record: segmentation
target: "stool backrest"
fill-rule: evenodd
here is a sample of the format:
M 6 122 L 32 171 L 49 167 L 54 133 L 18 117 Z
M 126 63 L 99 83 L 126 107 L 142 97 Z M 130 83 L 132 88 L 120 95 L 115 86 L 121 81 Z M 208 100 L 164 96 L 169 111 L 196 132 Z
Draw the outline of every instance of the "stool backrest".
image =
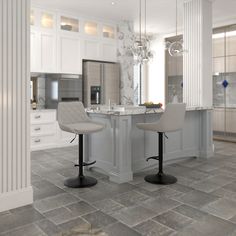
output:
M 178 103 L 174 104 L 167 104 L 165 110 L 163 114 L 158 122 L 159 125 L 163 127 L 163 130 L 166 130 L 166 132 L 175 131 L 181 129 L 183 129 L 182 128 L 184 124 L 186 108 L 186 104 L 182 103 Z
M 81 122 L 85 122 L 90 120 L 86 113 L 83 105 L 82 102 L 60 102 L 58 105 L 57 113 L 58 123 L 64 125 L 69 124 L 73 124 Z

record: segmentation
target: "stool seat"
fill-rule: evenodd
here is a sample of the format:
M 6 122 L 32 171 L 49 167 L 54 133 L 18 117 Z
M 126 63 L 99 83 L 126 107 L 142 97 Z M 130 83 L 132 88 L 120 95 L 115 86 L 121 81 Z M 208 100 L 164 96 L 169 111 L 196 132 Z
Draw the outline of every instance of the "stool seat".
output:
M 78 134 L 87 134 L 96 132 L 101 131 L 104 127 L 105 126 L 99 123 L 91 122 L 81 122 L 79 123 L 70 124 L 62 125 L 61 123 L 60 127 L 62 130 L 68 132 Z

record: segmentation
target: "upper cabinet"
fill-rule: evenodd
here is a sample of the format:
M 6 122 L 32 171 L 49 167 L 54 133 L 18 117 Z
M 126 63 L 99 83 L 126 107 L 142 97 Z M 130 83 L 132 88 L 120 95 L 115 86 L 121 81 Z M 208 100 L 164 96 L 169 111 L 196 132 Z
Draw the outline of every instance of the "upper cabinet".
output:
M 56 52 L 56 42 L 57 44 L 56 35 L 56 26 L 55 28 L 56 22 L 56 15 L 55 13 L 37 9 L 32 9 L 30 18 L 31 28 L 31 38 L 30 36 L 31 42 L 31 72 L 42 72 L 55 73 L 57 69 L 56 66 L 56 61 L 57 57 Z
M 117 62 L 117 58 L 116 53 L 117 49 L 116 32 L 116 25 L 96 21 L 88 19 L 81 18 L 75 15 L 70 15 L 59 12 L 36 8 L 32 8 L 30 14 L 31 36 L 31 72 L 52 73 L 63 73 L 82 74 L 82 59 L 109 61 Z

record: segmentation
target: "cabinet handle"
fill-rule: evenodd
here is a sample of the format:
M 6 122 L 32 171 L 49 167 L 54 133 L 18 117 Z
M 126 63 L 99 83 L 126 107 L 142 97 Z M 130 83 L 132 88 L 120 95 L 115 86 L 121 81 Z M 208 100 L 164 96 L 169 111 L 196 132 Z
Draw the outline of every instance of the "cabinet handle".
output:
M 35 143 L 38 143 L 42 141 L 39 139 L 34 140 Z
M 35 119 L 37 119 L 41 118 L 41 115 L 37 115 L 36 114 Z
M 39 127 L 34 129 L 36 131 L 40 131 L 42 129 Z

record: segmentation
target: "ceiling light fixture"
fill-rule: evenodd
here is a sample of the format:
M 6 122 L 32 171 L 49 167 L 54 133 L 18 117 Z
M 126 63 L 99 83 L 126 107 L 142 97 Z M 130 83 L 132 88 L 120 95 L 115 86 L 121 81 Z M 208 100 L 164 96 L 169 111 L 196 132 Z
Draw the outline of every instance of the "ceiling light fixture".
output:
M 150 49 L 150 37 L 147 36 L 146 27 L 146 0 L 144 0 L 144 33 L 142 36 L 142 0 L 140 0 L 139 3 L 139 36 L 135 35 L 133 44 L 129 49 L 134 57 L 134 64 L 141 64 L 149 62 L 149 60 L 153 58 L 153 54 L 151 50 Z
M 182 56 L 185 50 L 184 51 L 183 44 L 183 39 L 179 39 L 181 40 L 177 40 L 173 42 L 166 42 L 166 47 L 170 55 L 171 56 L 175 57 Z M 178 36 L 178 0 L 176 0 L 176 36 Z

